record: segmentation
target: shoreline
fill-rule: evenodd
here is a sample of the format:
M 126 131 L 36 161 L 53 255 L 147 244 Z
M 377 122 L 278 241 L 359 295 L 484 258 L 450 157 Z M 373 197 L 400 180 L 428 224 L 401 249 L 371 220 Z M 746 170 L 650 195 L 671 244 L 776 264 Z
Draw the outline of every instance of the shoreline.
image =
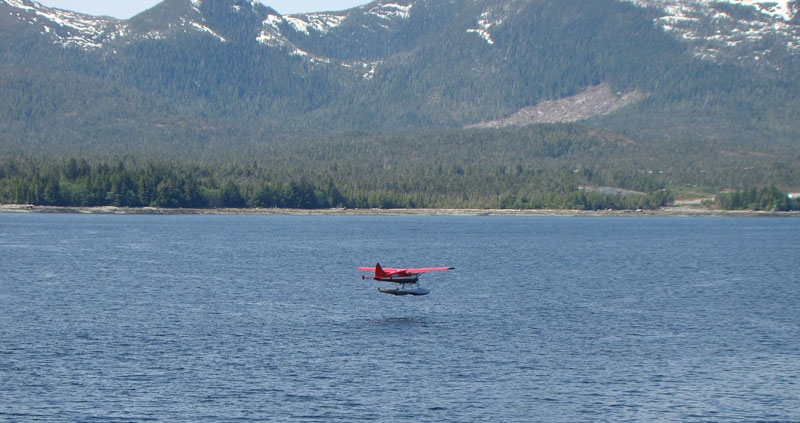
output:
M 747 211 L 730 211 L 681 206 L 666 207 L 655 210 L 606 210 L 596 211 L 547 209 L 541 210 L 513 209 L 348 209 L 344 208 L 311 210 L 301 209 L 259 208 L 235 209 L 170 209 L 150 207 L 135 208 L 110 206 L 92 207 L 66 207 L 0 204 L 0 213 L 76 214 L 133 215 L 276 215 L 319 216 L 509 216 L 532 217 L 800 217 L 800 211 L 782 212 Z

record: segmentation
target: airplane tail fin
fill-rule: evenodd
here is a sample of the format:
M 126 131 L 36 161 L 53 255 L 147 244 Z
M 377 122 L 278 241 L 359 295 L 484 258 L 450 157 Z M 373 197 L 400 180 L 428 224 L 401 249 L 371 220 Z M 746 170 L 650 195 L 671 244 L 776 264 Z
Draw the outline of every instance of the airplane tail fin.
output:
M 377 263 L 375 269 L 375 277 L 380 277 L 389 275 L 383 270 L 383 269 L 380 264 L 381 263 Z

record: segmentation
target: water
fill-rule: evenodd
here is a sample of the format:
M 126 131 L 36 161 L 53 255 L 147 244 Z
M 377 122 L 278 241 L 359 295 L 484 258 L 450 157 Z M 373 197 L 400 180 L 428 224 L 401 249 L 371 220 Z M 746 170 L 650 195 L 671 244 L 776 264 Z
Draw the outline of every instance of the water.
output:
M 0 215 L 0 421 L 396 421 L 401 422 L 756 421 L 800 421 L 800 219 L 380 217 Z M 457 270 L 426 275 L 422 282 L 433 291 L 426 298 L 396 297 L 377 293 L 378 283 L 361 280 L 354 268 L 378 262 L 391 266 L 455 266 Z

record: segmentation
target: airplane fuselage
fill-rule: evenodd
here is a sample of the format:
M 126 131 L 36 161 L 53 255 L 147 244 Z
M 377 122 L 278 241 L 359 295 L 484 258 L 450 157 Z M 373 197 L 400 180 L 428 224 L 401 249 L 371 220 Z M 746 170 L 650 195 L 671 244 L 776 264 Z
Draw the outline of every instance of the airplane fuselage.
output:
M 394 283 L 403 284 L 408 284 L 417 283 L 419 278 L 419 274 L 412 274 L 414 275 L 400 276 L 373 277 L 373 279 L 378 281 Z

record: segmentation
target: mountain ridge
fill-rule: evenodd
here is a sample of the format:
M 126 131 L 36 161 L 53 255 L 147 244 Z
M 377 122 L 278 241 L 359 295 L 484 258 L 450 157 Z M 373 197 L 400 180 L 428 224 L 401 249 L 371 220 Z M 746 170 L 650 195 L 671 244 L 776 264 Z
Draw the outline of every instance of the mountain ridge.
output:
M 622 107 L 600 113 L 577 113 L 581 121 L 615 130 L 669 136 L 670 120 L 684 128 L 686 120 L 706 115 L 709 123 L 696 127 L 701 138 L 722 130 L 723 136 L 737 136 L 744 131 L 726 130 L 728 114 L 749 113 L 760 116 L 753 130 L 770 129 L 766 116 L 788 130 L 778 138 L 785 143 L 795 135 L 791 111 L 775 112 L 772 107 L 792 110 L 792 98 L 799 94 L 796 80 L 800 50 L 797 1 L 761 2 L 746 0 L 711 2 L 696 0 L 604 0 L 600 2 L 480 0 L 472 2 L 440 2 L 428 0 L 377 1 L 344 11 L 285 15 L 253 0 L 167 0 L 127 20 L 89 16 L 47 7 L 30 0 L 0 0 L 0 11 L 7 37 L 0 50 L 6 58 L 1 88 L 16 94 L 31 76 L 43 74 L 104 103 L 117 105 L 93 108 L 87 99 L 81 107 L 64 95 L 41 92 L 28 103 L 8 104 L 4 128 L 45 124 L 43 119 L 16 119 L 48 102 L 55 104 L 35 113 L 61 122 L 77 134 L 85 133 L 106 110 L 128 106 L 154 137 L 162 137 L 163 119 L 139 107 L 148 103 L 175 122 L 209 121 L 208 127 L 252 127 L 250 138 L 260 132 L 391 129 L 411 126 L 451 128 L 514 119 L 533 108 L 555 104 L 570 106 L 569 99 L 602 84 L 616 94 L 639 93 Z M 624 120 L 644 122 L 662 127 L 631 127 Z M 103 122 L 111 129 L 114 121 L 130 123 L 129 118 Z M 666 109 L 673 116 L 660 123 Z M 752 93 L 769 98 L 746 99 Z M 192 131 L 188 122 L 178 131 Z M 41 133 L 39 137 L 52 139 L 54 134 Z
M 162 24 L 151 28 L 164 30 L 163 19 L 148 19 L 184 8 L 172 21 L 182 21 L 183 26 L 213 35 L 224 41 L 213 29 L 203 24 L 206 19 L 203 12 L 219 13 L 221 7 L 209 8 L 208 4 L 221 4 L 237 13 L 253 13 L 259 18 L 262 29 L 257 37 L 260 43 L 283 46 L 288 40 L 283 31 L 290 29 L 297 34 L 326 33 L 342 25 L 360 11 L 362 17 L 371 15 L 382 20 L 383 24 L 373 24 L 372 31 L 380 27 L 389 30 L 389 21 L 409 19 L 415 4 L 424 2 L 406 0 L 402 2 L 378 1 L 340 12 L 323 12 L 283 15 L 255 0 L 232 0 L 221 3 L 210 0 L 167 0 L 127 20 L 93 16 L 45 6 L 33 0 L 1 0 L 13 10 L 9 13 L 24 21 L 26 12 L 58 26 L 67 31 L 67 35 L 54 30 L 53 25 L 43 25 L 56 41 L 65 46 L 96 48 L 130 36 L 132 27 L 141 30 L 142 22 L 160 20 Z M 645 8 L 657 8 L 663 13 L 653 21 L 665 30 L 685 40 L 717 41 L 721 44 L 739 44 L 745 41 L 756 42 L 767 36 L 779 34 L 785 38 L 788 49 L 800 50 L 800 33 L 796 25 L 800 8 L 796 0 L 786 0 L 765 2 L 756 0 L 730 0 L 715 2 L 700 0 L 620 0 Z M 493 45 L 491 27 L 502 25 L 510 4 L 499 7 L 488 6 L 474 20 L 474 25 L 465 31 L 476 35 Z M 696 23 L 702 23 L 706 33 L 697 29 Z M 134 34 L 132 38 L 142 37 L 142 34 Z M 168 28 L 177 22 L 167 22 Z M 159 36 L 148 31 L 145 35 Z

